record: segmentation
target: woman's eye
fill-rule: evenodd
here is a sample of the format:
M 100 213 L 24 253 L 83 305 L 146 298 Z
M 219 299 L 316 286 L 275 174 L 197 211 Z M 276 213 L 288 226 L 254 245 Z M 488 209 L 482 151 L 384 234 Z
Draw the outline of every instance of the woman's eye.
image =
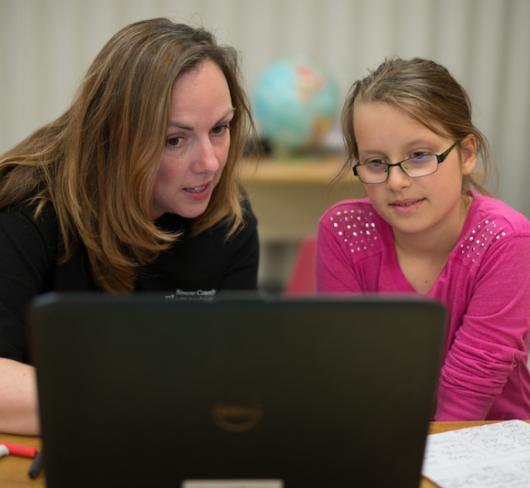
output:
M 225 131 L 229 129 L 229 125 L 227 124 L 223 124 L 217 126 L 212 129 L 212 133 L 215 135 L 220 135 L 224 133 Z
M 180 145 L 181 145 L 182 137 L 174 136 L 173 136 L 166 139 L 166 144 L 169 146 L 176 147 Z

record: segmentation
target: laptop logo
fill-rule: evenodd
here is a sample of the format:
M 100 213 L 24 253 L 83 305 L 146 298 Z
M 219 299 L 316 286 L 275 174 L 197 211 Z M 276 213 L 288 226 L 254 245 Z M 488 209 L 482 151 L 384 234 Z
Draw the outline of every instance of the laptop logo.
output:
M 283 488 L 284 486 L 283 480 L 184 480 L 180 488 Z
M 223 430 L 230 432 L 245 432 L 254 429 L 260 422 L 263 416 L 263 407 L 257 402 L 246 404 L 213 403 L 211 410 L 213 419 L 216 425 Z

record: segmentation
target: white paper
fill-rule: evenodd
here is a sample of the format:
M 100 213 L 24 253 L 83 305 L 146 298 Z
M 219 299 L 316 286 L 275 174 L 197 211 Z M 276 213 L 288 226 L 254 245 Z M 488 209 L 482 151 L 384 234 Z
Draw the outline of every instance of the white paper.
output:
M 443 488 L 530 488 L 530 424 L 519 420 L 511 420 L 496 423 L 428 435 L 422 474 Z

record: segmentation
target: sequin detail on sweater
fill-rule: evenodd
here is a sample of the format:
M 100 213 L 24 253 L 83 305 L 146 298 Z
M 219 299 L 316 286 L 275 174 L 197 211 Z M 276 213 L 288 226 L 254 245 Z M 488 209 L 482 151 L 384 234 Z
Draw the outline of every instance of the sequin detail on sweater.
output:
M 348 246 L 351 253 L 361 253 L 374 248 L 379 238 L 377 227 L 374 220 L 374 214 L 371 210 L 366 211 L 361 209 L 352 209 L 348 210 L 337 210 L 329 218 L 332 227 L 334 231 Z
M 459 246 L 461 255 L 475 263 L 483 253 L 485 249 L 506 236 L 507 234 L 503 227 L 499 226 L 495 220 L 486 218 L 481 222 L 476 225 L 473 229 L 461 238 Z

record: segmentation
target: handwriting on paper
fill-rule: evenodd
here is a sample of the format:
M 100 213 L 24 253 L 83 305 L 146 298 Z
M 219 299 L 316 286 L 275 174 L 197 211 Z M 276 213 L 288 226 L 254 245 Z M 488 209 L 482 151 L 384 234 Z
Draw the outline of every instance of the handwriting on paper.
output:
M 530 487 L 530 424 L 517 420 L 511 420 L 476 427 L 472 427 L 428 436 L 422 474 L 444 488 L 526 488 Z

